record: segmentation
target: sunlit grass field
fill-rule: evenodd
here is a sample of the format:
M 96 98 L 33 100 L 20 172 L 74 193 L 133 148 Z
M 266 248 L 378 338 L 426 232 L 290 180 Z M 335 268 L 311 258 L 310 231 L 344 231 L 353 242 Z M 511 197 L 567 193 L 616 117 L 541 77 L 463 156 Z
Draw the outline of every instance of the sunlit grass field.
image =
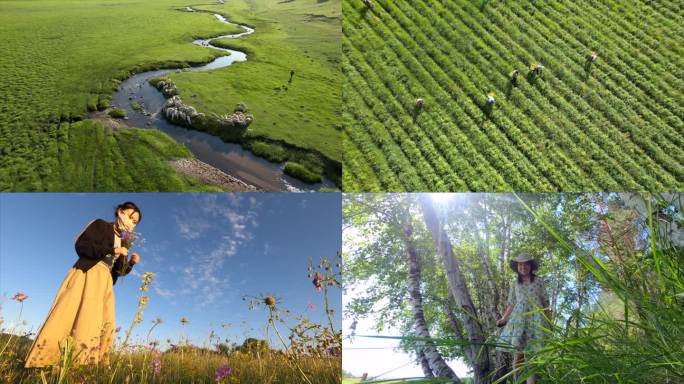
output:
M 25 299 L 31 299 L 23 293 L 18 293 L 12 298 L 19 307 L 17 318 L 7 319 L 0 315 L 0 383 L 40 383 L 44 384 L 97 383 L 198 383 L 251 384 L 301 383 L 306 384 L 339 384 L 341 380 L 341 331 L 335 329 L 329 302 L 331 298 L 340 298 L 336 290 L 342 275 L 327 258 L 321 258 L 320 267 L 311 267 L 310 272 L 315 273 L 321 284 L 326 321 L 319 324 L 310 320 L 309 314 L 303 314 L 281 307 L 279 300 L 272 296 L 248 297 L 250 309 L 268 312 L 267 324 L 259 339 L 248 336 L 238 342 L 223 338 L 212 328 L 201 347 L 183 338 L 183 328 L 190 320 L 181 316 L 177 340 L 167 339 L 165 343 L 155 338 L 154 328 L 165 321 L 159 318 L 152 320 L 150 326 L 143 321 L 144 311 L 149 302 L 148 290 L 156 275 L 147 272 L 143 274 L 138 301 L 138 307 L 133 320 L 125 329 L 118 327 L 114 330 L 115 342 L 108 361 L 94 365 L 81 365 L 76 362 L 86 359 L 78 355 L 89 352 L 70 336 L 59 341 L 60 353 L 58 364 L 41 368 L 24 369 L 25 359 L 36 333 L 28 332 L 21 316 Z M 146 338 L 134 338 L 134 329 L 148 326 Z M 269 335 L 275 335 L 275 341 L 270 341 Z
M 163 67 L 180 67 L 209 61 L 222 52 L 190 44 L 194 39 L 236 32 L 236 27 L 217 22 L 211 15 L 178 11 L 189 2 L 153 0 L 93 1 L 43 0 L 39 1 L 0 1 L 0 101 L 0 190 L 26 191 L 75 190 L 71 183 L 60 179 L 80 179 L 82 175 L 69 173 L 95 153 L 125 158 L 136 166 L 123 166 L 102 171 L 117 176 L 110 186 L 96 176 L 87 181 L 88 190 L 196 190 L 199 183 L 179 176 L 167 165 L 162 173 L 158 165 L 168 158 L 149 151 L 136 151 L 116 145 L 110 140 L 89 144 L 67 157 L 54 155 L 49 131 L 60 122 L 86 119 L 88 105 L 105 105 L 118 84 L 132 73 Z M 235 1 L 236 20 L 253 24 L 265 32 L 260 40 L 249 47 L 249 64 L 257 64 L 256 57 L 280 67 L 292 66 L 297 72 L 287 97 L 272 99 L 272 82 L 281 72 L 254 65 L 233 73 L 210 71 L 193 78 L 179 77 L 180 91 L 195 94 L 191 99 L 200 109 L 211 106 L 210 112 L 230 113 L 237 102 L 246 101 L 255 114 L 254 133 L 261 136 L 322 154 L 340 163 L 341 151 L 334 116 L 339 107 L 339 86 L 340 75 L 335 76 L 336 63 L 317 64 L 311 61 L 323 60 L 339 41 L 334 27 L 301 27 L 310 40 L 301 41 L 289 34 L 280 42 L 275 42 L 278 33 L 269 33 L 268 21 L 273 21 L 280 28 L 289 21 L 301 25 L 296 12 L 282 14 L 273 10 L 254 16 L 244 8 L 247 2 Z M 298 47 L 312 43 L 316 39 L 331 42 L 318 48 L 326 53 L 299 54 Z M 72 124 L 64 135 L 88 136 L 90 124 Z M 129 183 L 118 179 L 135 179 L 134 173 L 147 174 L 144 187 L 131 188 Z M 142 130 L 126 132 L 132 143 L 143 143 L 149 139 Z M 304 0 L 298 0 L 283 8 L 305 9 Z M 321 12 L 334 13 L 335 5 L 331 2 L 321 5 Z M 241 78 L 230 85 L 224 84 L 227 76 Z M 279 83 L 288 83 L 289 69 L 282 76 Z M 220 12 L 233 19 L 228 5 Z M 178 144 L 174 152 L 184 152 Z M 317 25 L 329 25 L 322 22 L 311 22 Z M 276 14 L 282 19 L 270 20 Z M 310 33 L 317 28 L 320 33 Z M 191 82 L 195 88 L 186 87 Z
M 226 108 L 242 101 L 248 105 L 255 118 L 250 128 L 249 136 L 281 141 L 296 147 L 313 150 L 336 162 L 341 162 L 342 154 L 340 130 L 341 86 L 341 6 L 339 1 L 296 0 L 288 2 L 256 1 L 226 1 L 225 5 L 195 6 L 196 9 L 209 10 L 226 15 L 229 20 L 250 25 L 256 29 L 256 33 L 237 39 L 216 40 L 215 44 L 247 52 L 247 61 L 209 72 L 194 72 L 174 73 L 169 76 L 178 86 L 180 96 L 203 111 L 225 113 Z M 206 14 L 196 14 L 195 18 L 212 18 Z M 291 70 L 295 74 L 289 82 Z

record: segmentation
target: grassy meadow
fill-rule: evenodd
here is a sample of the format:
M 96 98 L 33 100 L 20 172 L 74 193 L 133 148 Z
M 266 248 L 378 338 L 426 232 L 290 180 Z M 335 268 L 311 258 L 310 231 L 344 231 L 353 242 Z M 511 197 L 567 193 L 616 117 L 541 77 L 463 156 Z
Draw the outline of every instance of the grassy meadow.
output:
M 321 257 L 319 267 L 311 265 L 309 271 L 319 281 L 325 304 L 322 308 L 327 318 L 319 323 L 312 321 L 308 313 L 296 312 L 282 306 L 281 299 L 268 295 L 242 297 L 251 310 L 268 312 L 268 317 L 258 339 L 247 333 L 241 341 L 221 336 L 223 327 L 209 330 L 204 343 L 200 346 L 183 337 L 183 328 L 191 321 L 183 316 L 177 324 L 180 336 L 176 339 L 159 340 L 153 331 L 159 325 L 169 320 L 155 319 L 150 322 L 142 320 L 149 301 L 149 289 L 156 275 L 145 271 L 142 276 L 137 310 L 131 323 L 115 329 L 115 342 L 108 362 L 95 365 L 78 365 L 79 355 L 88 351 L 78 347 L 70 335 L 60 342 L 60 362 L 55 366 L 25 369 L 25 358 L 32 344 L 32 335 L 21 315 L 24 304 L 31 297 L 19 292 L 6 304 L 20 306 L 16 318 L 8 319 L 0 315 L 0 382 L 16 384 L 127 383 L 199 383 L 254 384 L 298 383 L 307 384 L 339 384 L 341 380 L 341 331 L 333 327 L 333 312 L 329 304 L 340 284 L 341 272 L 326 258 Z M 147 334 L 143 339 L 139 334 Z
M 193 72 L 173 73 L 169 75 L 178 87 L 180 96 L 199 110 L 211 113 L 225 113 L 227 107 L 244 101 L 255 118 L 247 134 L 250 141 L 277 142 L 319 154 L 329 162 L 340 164 L 342 157 L 340 109 L 342 75 L 340 70 L 341 46 L 341 7 L 339 1 L 300 0 L 285 2 L 257 1 L 228 1 L 223 5 L 200 5 L 193 8 L 224 14 L 232 21 L 255 27 L 256 33 L 236 39 L 223 39 L 212 41 L 215 45 L 247 52 L 248 60 L 210 72 Z M 310 164 L 301 156 L 295 156 L 294 160 Z M 208 15 L 199 13 L 195 18 L 212 18 Z M 280 147 L 272 150 L 277 153 Z
M 350 0 L 343 2 L 344 20 L 343 57 L 344 191 L 570 191 L 641 190 L 679 190 L 684 184 L 684 131 L 682 39 L 684 21 L 680 2 L 614 1 L 597 2 L 408 1 Z
M 57 156 L 50 149 L 50 131 L 61 122 L 73 122 L 86 118 L 88 109 L 103 108 L 109 106 L 109 98 L 120 82 L 132 73 L 163 67 L 179 67 L 207 62 L 224 53 L 190 44 L 196 38 L 236 33 L 237 27 L 220 23 L 210 15 L 177 11 L 189 3 L 157 0 L 91 1 L 48 0 L 43 1 L 0 1 L 0 49 L 3 53 L 0 62 L 0 190 L 27 191 L 73 190 L 69 182 L 56 179 L 81 179 L 80 175 L 68 173 L 70 169 L 77 169 L 95 153 L 121 157 L 132 156 L 112 140 L 98 141 L 101 146 L 73 152 L 70 156 Z M 257 96 L 244 98 L 255 114 L 254 132 L 274 140 L 285 140 L 301 148 L 312 148 L 338 161 L 341 157 L 336 131 L 329 123 L 334 115 L 334 103 L 320 102 L 320 94 L 339 87 L 325 83 L 333 69 L 322 69 L 314 75 L 302 68 L 301 77 L 318 76 L 319 88 L 308 83 L 310 94 L 317 94 L 316 99 L 300 96 L 291 103 L 263 106 Z M 116 176 L 111 186 L 103 186 L 97 177 L 90 178 L 93 183 L 87 190 L 185 190 L 197 188 L 197 182 L 184 180 L 168 167 L 161 172 L 158 165 L 168 157 L 151 150 L 135 152 L 136 160 L 128 159 L 135 167 L 127 166 L 103 171 Z M 232 85 L 235 94 L 217 93 L 219 77 L 225 77 L 226 73 L 215 71 L 204 73 L 193 81 L 201 89 L 186 90 L 187 79 L 179 78 L 180 92 L 192 92 L 198 96 L 191 98 L 201 110 L 207 105 L 212 105 L 212 112 L 230 113 L 240 94 L 247 95 L 266 78 L 263 70 L 256 66 L 253 70 L 246 67 L 237 77 L 249 72 L 252 80 Z M 287 137 L 261 125 L 259 121 L 273 125 L 263 113 L 284 116 L 291 120 L 295 103 L 298 113 L 306 105 L 310 126 L 298 124 L 293 130 L 298 135 Z M 86 136 L 92 124 L 68 124 L 68 136 Z M 150 139 L 143 130 L 126 130 L 130 142 L 143 143 Z M 131 188 L 130 184 L 117 179 L 135 179 L 134 173 L 147 174 L 144 187 Z M 253 56 L 267 59 L 271 53 L 289 54 L 293 51 L 260 51 L 256 45 Z M 269 28 L 236 11 L 242 21 L 263 28 L 266 33 Z M 272 60 L 290 62 L 296 69 L 299 56 L 293 57 L 279 57 Z M 323 122 L 328 129 L 314 130 L 317 122 Z M 182 147 L 176 143 L 175 153 L 183 152 Z M 107 135 L 118 138 L 122 132 L 114 132 Z M 323 4 L 322 8 L 329 10 L 335 6 Z M 226 15 L 233 19 L 226 5 Z

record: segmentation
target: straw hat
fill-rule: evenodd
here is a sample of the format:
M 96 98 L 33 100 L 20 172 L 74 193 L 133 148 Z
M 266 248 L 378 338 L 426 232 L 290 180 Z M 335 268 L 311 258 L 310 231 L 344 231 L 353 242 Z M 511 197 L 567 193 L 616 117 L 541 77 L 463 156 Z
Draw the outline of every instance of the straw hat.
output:
M 539 262 L 535 259 L 529 254 L 525 253 L 521 253 L 517 255 L 515 259 L 509 261 L 509 265 L 513 270 L 517 272 L 517 264 L 523 262 L 529 262 L 531 266 L 532 271 L 538 270 L 539 266 Z

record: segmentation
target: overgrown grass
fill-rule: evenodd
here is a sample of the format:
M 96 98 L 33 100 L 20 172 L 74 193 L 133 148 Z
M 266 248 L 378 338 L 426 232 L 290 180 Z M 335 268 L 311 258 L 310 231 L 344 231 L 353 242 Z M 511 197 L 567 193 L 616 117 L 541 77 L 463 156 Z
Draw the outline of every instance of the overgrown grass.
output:
M 132 109 L 136 111 L 140 111 L 144 108 L 143 107 L 140 103 L 136 101 L 132 101 L 130 104 Z
M 224 364 L 231 368 L 231 374 L 223 383 L 261 384 L 276 383 L 307 383 L 298 372 L 292 369 L 291 362 L 285 354 L 274 352 L 257 355 L 238 353 L 227 355 L 209 351 L 160 352 L 151 350 L 150 346 L 136 345 L 124 350 L 115 350 L 112 356 L 112 361 L 123 361 L 116 375 L 112 376 L 113 371 L 102 366 L 87 366 L 71 367 L 62 383 L 66 384 L 83 382 L 100 384 L 123 383 L 215 383 L 216 370 Z M 4 355 L 0 364 L 0 379 L 4 383 L 41 383 L 41 375 L 45 375 L 48 384 L 57 383 L 59 375 L 58 369 L 23 369 L 23 360 L 31 343 L 25 340 Z M 340 359 L 336 358 L 302 357 L 297 360 L 303 370 L 317 383 L 335 384 L 339 383 Z M 159 362 L 160 369 L 157 375 L 154 371 L 155 360 Z M 8 339 L 0 337 L 0 344 Z
M 109 116 L 113 118 L 123 118 L 127 116 L 127 113 L 125 109 L 121 108 L 112 108 L 108 113 Z
M 531 210 L 537 219 L 559 243 L 578 253 L 578 259 L 591 274 L 602 283 L 604 289 L 615 295 L 624 310 L 622 316 L 616 316 L 599 302 L 591 312 L 581 314 L 583 326 L 572 330 L 568 335 L 568 329 L 554 329 L 547 341 L 548 346 L 530 360 L 526 368 L 530 373 L 539 372 L 553 382 L 576 383 L 678 383 L 684 381 L 684 349 L 681 342 L 684 338 L 684 255 L 681 248 L 677 248 L 659 227 L 659 221 L 654 215 L 653 196 L 647 195 L 646 199 L 650 248 L 638 255 L 634 263 L 622 265 L 619 273 L 594 253 L 589 253 L 565 240 Z
M 315 183 L 321 181 L 321 175 L 313 171 L 301 164 L 294 162 L 289 161 L 285 163 L 284 170 L 285 173 L 293 177 L 295 177 L 309 183 Z
M 271 144 L 257 141 L 252 143 L 250 148 L 253 153 L 258 156 L 263 157 L 272 162 L 276 162 L 277 163 L 285 161 L 287 157 L 287 152 L 282 146 L 275 144 Z

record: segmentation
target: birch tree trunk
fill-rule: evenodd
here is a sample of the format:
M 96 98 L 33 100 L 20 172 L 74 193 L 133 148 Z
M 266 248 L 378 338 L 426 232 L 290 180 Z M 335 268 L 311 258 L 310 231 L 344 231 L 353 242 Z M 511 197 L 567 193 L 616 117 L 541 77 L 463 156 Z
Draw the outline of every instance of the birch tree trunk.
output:
M 411 306 L 415 325 L 416 335 L 421 338 L 431 338 L 430 334 L 425 318 L 423 308 L 423 301 L 420 287 L 421 279 L 421 266 L 417 251 L 413 239 L 413 227 L 408 223 L 403 225 L 404 241 L 409 267 L 408 286 Z M 437 377 L 445 377 L 451 379 L 455 383 L 462 383 L 453 371 L 446 363 L 432 341 L 424 341 L 419 352 L 424 355 L 430 371 Z M 426 372 L 425 366 L 422 371 Z
M 463 324 L 465 332 L 468 338 L 469 345 L 464 349 L 468 358 L 473 364 L 474 380 L 476 384 L 490 383 L 489 375 L 491 371 L 488 347 L 484 345 L 485 340 L 483 331 L 478 319 L 477 312 L 466 284 L 464 276 L 460 269 L 459 261 L 454 257 L 452 245 L 438 219 L 430 198 L 428 194 L 420 194 L 419 198 L 425 223 L 432 235 L 438 253 L 445 267 L 449 287 L 457 304 L 465 314 Z
M 430 367 L 427 358 L 422 350 L 418 350 L 418 358 L 420 362 L 424 375 L 424 377 L 429 378 L 431 378 L 435 377 L 435 376 Z

